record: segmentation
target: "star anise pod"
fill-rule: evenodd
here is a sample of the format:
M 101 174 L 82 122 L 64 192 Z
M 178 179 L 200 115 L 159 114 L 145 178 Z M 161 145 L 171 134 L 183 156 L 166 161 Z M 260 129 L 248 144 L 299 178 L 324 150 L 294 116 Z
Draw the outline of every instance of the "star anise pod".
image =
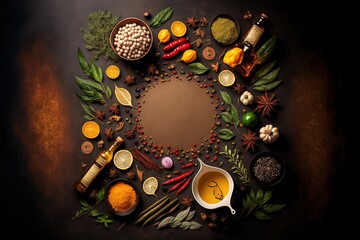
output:
M 203 30 L 199 28 L 197 28 L 193 33 L 197 36 L 201 38 L 204 38 L 205 34 L 204 30 Z
M 105 118 L 105 112 L 104 114 L 101 110 L 97 110 L 95 113 L 95 117 L 100 120 L 104 120 Z
M 119 115 L 120 113 L 119 105 L 117 103 L 113 103 L 109 108 L 110 113 L 113 115 Z
M 124 134 L 127 139 L 134 139 L 135 137 L 135 131 L 133 130 L 126 130 Z
M 218 72 L 219 70 L 219 62 L 214 62 L 216 63 L 212 63 L 211 66 L 211 67 L 214 72 Z
M 196 28 L 197 26 L 198 20 L 194 18 L 196 17 L 188 17 L 187 20 L 188 25 L 193 28 Z
M 262 117 L 271 117 L 271 112 L 274 111 L 275 111 L 275 106 L 278 105 L 279 98 L 276 97 L 274 92 L 273 94 L 269 96 L 267 92 L 267 90 L 264 95 L 258 96 L 257 95 L 257 99 L 256 103 L 258 104 L 256 108 L 255 107 L 255 111 L 259 113 L 261 112 Z
M 218 217 L 216 213 L 214 212 L 213 212 L 208 216 L 210 220 L 211 219 L 214 223 L 218 218 Z
M 199 21 L 202 27 L 203 26 L 207 26 L 208 25 L 208 21 L 206 17 L 205 18 L 204 16 L 200 18 Z
M 241 138 L 242 144 L 242 146 L 244 146 L 246 151 L 248 151 L 250 148 L 253 152 L 257 144 L 257 142 L 260 138 L 256 136 L 256 132 L 251 132 L 249 129 L 248 133 L 242 133 L 243 137 Z
M 134 171 L 131 170 L 126 173 L 126 178 L 130 180 L 133 180 L 135 178 L 136 174 Z
M 125 76 L 124 84 L 125 83 L 129 86 L 135 84 L 136 82 L 136 81 L 135 77 L 131 75 L 129 75 Z
M 157 76 L 159 72 L 157 67 L 153 62 L 148 68 L 148 74 L 152 75 L 156 74 Z
M 181 200 L 181 204 L 185 207 L 192 207 L 193 205 L 194 197 L 193 199 L 190 195 L 189 197 L 183 197 Z
M 233 86 L 233 90 L 239 95 L 245 91 L 245 86 L 242 84 L 238 83 L 237 82 L 235 86 Z
M 112 129 L 113 128 L 105 128 L 105 130 L 104 134 L 107 140 L 111 140 L 115 137 L 113 135 L 114 133 Z
M 203 40 L 200 38 L 199 38 L 195 40 L 197 48 L 198 47 L 199 47 L 203 44 Z
M 118 176 L 118 171 L 115 169 L 110 169 L 108 173 L 109 178 L 114 178 Z

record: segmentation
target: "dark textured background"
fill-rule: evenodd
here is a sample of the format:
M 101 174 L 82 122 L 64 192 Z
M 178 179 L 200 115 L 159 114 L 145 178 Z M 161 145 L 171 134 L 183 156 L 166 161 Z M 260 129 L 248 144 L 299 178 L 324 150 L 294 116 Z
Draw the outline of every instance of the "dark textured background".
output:
M 356 92 L 352 87 L 358 76 L 350 76 L 356 69 L 348 54 L 356 50 L 351 37 L 357 29 L 352 27 L 352 7 L 345 2 L 314 6 L 312 1 L 291 2 L 287 1 L 139 1 L 110 1 L 13 1 L 1 4 L 1 150 L 1 203 L 2 211 L 1 236 L 9 234 L 15 237 L 21 233 L 31 237 L 44 237 L 50 239 L 140 239 L 163 239 L 167 237 L 174 239 L 194 238 L 219 239 L 300 239 L 312 236 L 321 237 L 339 236 L 350 239 L 359 239 L 356 223 L 349 218 L 358 214 L 357 200 L 354 196 L 358 188 L 356 172 L 359 150 L 357 138 L 356 105 Z M 206 227 L 198 231 L 165 230 L 159 231 L 150 227 L 144 228 L 128 224 L 123 230 L 115 231 L 122 221 L 116 221 L 109 230 L 97 226 L 90 217 L 84 217 L 74 222 L 71 218 L 79 207 L 79 198 L 72 188 L 73 183 L 79 174 L 79 166 L 83 157 L 78 147 L 83 140 L 79 129 L 83 122 L 78 99 L 73 93 L 77 88 L 72 77 L 80 73 L 76 57 L 76 48 L 84 46 L 80 29 L 87 25 L 87 16 L 92 12 L 105 9 L 122 18 L 130 16 L 141 17 L 144 10 L 154 13 L 169 5 L 173 6 L 175 10 L 173 18 L 185 19 L 190 16 L 207 16 L 209 20 L 218 13 L 227 13 L 240 19 L 245 11 L 250 10 L 254 13 L 267 12 L 272 22 L 268 30 L 278 36 L 280 49 L 279 55 L 283 85 L 275 91 L 281 100 L 281 109 L 275 118 L 284 134 L 280 142 L 273 149 L 286 160 L 288 171 L 284 184 L 277 189 L 275 199 L 287 202 L 287 207 L 275 215 L 270 222 L 261 222 L 252 218 L 239 223 L 230 231 L 214 231 Z M 242 20 L 241 25 L 245 30 L 248 25 Z M 101 66 L 105 67 L 107 63 L 100 59 Z M 355 135 L 355 141 L 348 140 Z

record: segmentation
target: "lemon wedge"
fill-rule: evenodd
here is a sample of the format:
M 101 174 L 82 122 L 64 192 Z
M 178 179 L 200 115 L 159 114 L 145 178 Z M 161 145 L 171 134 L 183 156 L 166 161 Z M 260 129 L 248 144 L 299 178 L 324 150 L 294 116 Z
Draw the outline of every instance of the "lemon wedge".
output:
M 127 89 L 119 87 L 115 84 L 115 95 L 120 104 L 122 104 L 124 106 L 128 106 L 133 107 L 132 102 L 132 97 L 130 93 Z

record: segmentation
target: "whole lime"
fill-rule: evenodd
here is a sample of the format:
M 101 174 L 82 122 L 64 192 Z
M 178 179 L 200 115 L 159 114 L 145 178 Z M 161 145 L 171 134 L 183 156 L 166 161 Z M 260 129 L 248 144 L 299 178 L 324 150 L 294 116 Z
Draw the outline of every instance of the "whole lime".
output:
M 256 125 L 257 121 L 257 115 L 253 112 L 247 112 L 243 114 L 242 119 L 242 124 L 247 127 L 254 127 Z

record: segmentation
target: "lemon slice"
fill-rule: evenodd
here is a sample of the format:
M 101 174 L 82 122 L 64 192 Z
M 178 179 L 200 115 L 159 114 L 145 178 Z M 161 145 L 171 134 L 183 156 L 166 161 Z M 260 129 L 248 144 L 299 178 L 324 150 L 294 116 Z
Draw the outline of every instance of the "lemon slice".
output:
M 233 85 L 235 81 L 235 76 L 233 72 L 227 69 L 225 69 L 220 72 L 218 76 L 218 80 L 220 83 L 222 85 L 226 87 Z
M 133 156 L 131 152 L 128 150 L 122 149 L 115 153 L 113 160 L 114 164 L 118 169 L 122 170 L 126 170 L 130 168 L 133 162 Z
M 179 37 L 181 37 L 185 35 L 187 31 L 187 27 L 186 26 L 183 22 L 179 21 L 174 21 L 171 25 L 171 32 L 172 32 L 174 36 Z
M 127 89 L 116 86 L 116 83 L 115 86 L 115 95 L 120 104 L 122 104 L 124 106 L 128 106 L 133 107 L 132 102 L 132 98 L 130 93 Z
M 94 121 L 88 121 L 84 123 L 82 127 L 82 132 L 84 136 L 90 139 L 94 139 L 95 138 L 99 135 L 100 131 L 100 126 Z
M 120 72 L 121 72 L 119 67 L 115 65 L 109 65 L 106 69 L 106 75 L 111 79 L 115 79 L 119 77 L 120 76 Z
M 158 187 L 158 181 L 155 177 L 151 176 L 153 177 L 148 177 L 148 178 L 144 180 L 143 185 L 143 190 L 146 194 L 151 195 L 157 196 L 155 194 L 155 193 Z

